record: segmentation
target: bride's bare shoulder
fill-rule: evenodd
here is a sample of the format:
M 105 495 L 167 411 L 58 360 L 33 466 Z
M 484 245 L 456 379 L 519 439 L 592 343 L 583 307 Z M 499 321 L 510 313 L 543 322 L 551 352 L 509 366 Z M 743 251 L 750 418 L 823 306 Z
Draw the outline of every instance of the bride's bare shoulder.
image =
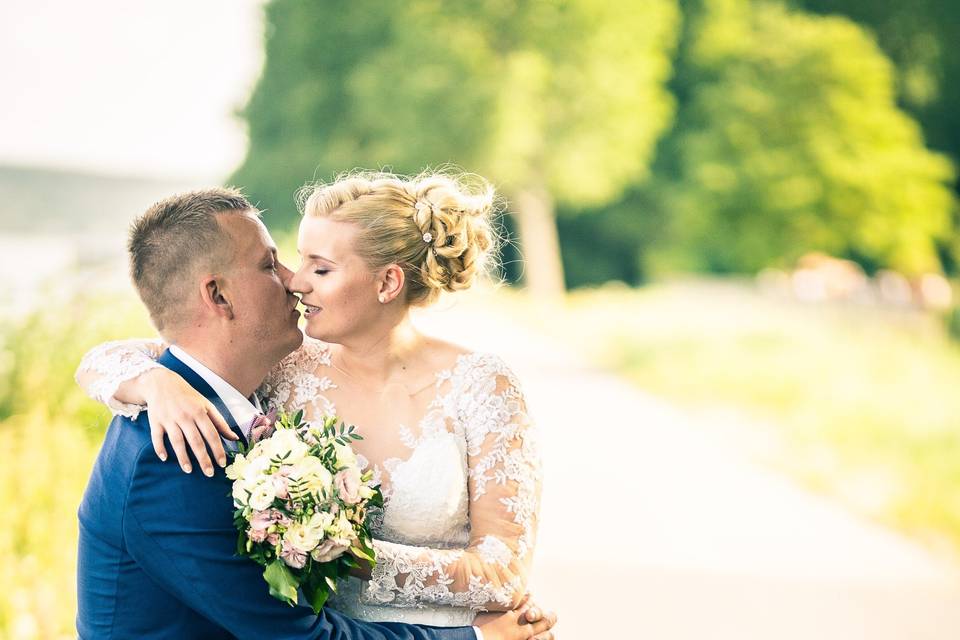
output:
M 462 357 L 467 357 L 472 355 L 474 351 L 461 345 L 445 340 L 432 337 L 426 338 L 422 352 L 429 368 L 439 371 L 453 368 Z
M 428 354 L 430 365 L 435 371 L 453 370 L 461 363 L 471 368 L 478 366 L 497 369 L 507 369 L 506 362 L 496 354 L 483 351 L 477 351 L 456 343 L 436 338 L 429 338 L 425 350 Z

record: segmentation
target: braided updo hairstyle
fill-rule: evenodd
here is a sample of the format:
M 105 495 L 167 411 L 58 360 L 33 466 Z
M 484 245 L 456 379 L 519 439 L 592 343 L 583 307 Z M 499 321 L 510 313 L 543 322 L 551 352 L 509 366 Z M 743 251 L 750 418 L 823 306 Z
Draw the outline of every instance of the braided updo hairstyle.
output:
M 493 252 L 496 236 L 492 222 L 494 211 L 494 190 L 490 184 L 476 176 L 427 173 L 411 178 L 382 173 L 351 173 L 330 184 L 307 185 L 300 193 L 302 215 L 353 223 L 359 227 L 355 250 L 373 270 L 396 262 L 406 275 L 407 302 L 412 305 L 426 305 L 435 301 L 442 293 L 467 289 L 486 271 Z M 469 178 L 479 182 L 478 186 L 468 185 Z

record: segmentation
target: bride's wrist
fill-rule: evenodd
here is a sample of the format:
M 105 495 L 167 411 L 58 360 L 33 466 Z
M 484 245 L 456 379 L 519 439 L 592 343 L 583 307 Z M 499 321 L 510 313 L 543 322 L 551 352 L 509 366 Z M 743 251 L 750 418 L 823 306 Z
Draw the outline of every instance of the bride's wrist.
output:
M 125 382 L 118 387 L 117 394 L 118 399 L 126 403 L 148 406 L 165 393 L 171 383 L 169 376 L 177 375 L 162 368 L 156 368 L 143 372 L 138 376 Z

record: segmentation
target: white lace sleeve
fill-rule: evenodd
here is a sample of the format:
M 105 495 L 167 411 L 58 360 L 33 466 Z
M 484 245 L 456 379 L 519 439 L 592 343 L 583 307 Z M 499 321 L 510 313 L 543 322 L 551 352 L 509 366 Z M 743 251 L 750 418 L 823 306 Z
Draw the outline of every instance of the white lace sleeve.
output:
M 97 401 L 106 405 L 114 414 L 136 419 L 145 406 L 121 402 L 115 397 L 118 387 L 124 382 L 135 378 L 147 371 L 161 366 L 154 361 L 163 353 L 166 346 L 161 339 L 133 339 L 103 343 L 93 348 L 84 355 L 75 375 L 75 379 L 88 396 Z
M 432 549 L 374 540 L 377 562 L 364 595 L 365 601 L 400 606 L 420 606 L 431 604 L 471 607 L 478 610 L 506 610 L 515 608 L 524 595 L 532 557 L 539 505 L 541 474 L 538 446 L 518 382 L 499 358 L 481 361 L 475 380 L 463 397 L 456 400 L 466 436 L 470 486 L 470 541 L 466 549 Z

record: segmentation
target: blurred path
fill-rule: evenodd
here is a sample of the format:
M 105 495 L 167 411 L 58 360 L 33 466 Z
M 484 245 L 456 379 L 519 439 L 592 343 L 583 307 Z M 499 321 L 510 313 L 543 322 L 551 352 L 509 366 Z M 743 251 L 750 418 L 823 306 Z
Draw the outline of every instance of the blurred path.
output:
M 542 427 L 546 481 L 533 587 L 539 599 L 561 612 L 560 638 L 583 640 L 614 638 L 697 639 L 936 640 L 960 637 L 960 575 L 954 567 L 906 537 L 858 517 L 828 499 L 806 492 L 786 479 L 749 461 L 747 452 L 695 422 L 700 419 L 582 363 L 568 348 L 540 337 L 470 301 L 446 310 L 426 312 L 416 322 L 427 331 L 473 348 L 493 351 L 503 356 L 522 379 L 533 416 Z M 588 327 L 570 339 L 590 339 Z

